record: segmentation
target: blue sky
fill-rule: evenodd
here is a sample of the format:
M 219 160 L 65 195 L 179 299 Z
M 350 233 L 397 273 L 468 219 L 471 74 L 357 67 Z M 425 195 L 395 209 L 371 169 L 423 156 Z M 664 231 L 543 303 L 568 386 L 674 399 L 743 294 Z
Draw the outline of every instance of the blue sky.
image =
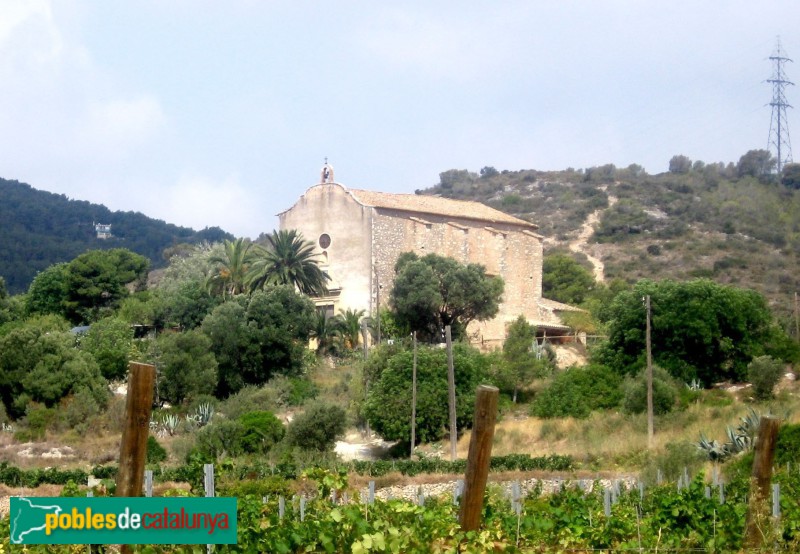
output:
M 791 1 L 589 1 L 421 2 L 200 0 L 0 0 L 0 177 L 26 182 L 37 188 L 197 228 L 217 225 L 237 235 L 254 237 L 277 226 L 275 214 L 287 208 L 319 178 L 319 169 L 326 155 L 335 167 L 337 181 L 351 187 L 406 193 L 436 184 L 439 172 L 449 169 L 557 169 L 638 163 L 651 173 L 665 172 L 670 156 L 683 153 L 694 160 L 734 162 L 747 150 L 766 147 L 770 118 L 770 56 L 778 34 L 788 55 L 800 59 L 800 3 Z M 800 133 L 796 110 L 789 110 L 790 130 Z M 788 76 L 800 82 L 799 64 L 787 64 Z M 787 89 L 789 103 L 800 105 L 800 91 Z

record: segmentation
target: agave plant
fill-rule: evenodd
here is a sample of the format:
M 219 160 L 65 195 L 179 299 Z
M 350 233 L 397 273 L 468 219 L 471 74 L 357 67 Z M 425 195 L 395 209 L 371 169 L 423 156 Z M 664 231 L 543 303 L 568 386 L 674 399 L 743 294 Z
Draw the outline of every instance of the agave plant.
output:
M 721 445 L 715 440 L 709 441 L 702 432 L 700 438 L 700 440 L 697 445 L 699 449 L 703 451 L 708 456 L 709 460 L 717 462 L 723 461 L 729 457 L 730 453 L 726 447 L 726 445 Z
M 209 403 L 204 403 L 197 406 L 194 418 L 198 426 L 202 427 L 210 423 L 212 418 L 214 414 L 214 407 Z
M 164 431 L 171 436 L 174 436 L 178 429 L 179 419 L 177 415 L 173 414 L 167 414 L 162 417 L 161 426 Z

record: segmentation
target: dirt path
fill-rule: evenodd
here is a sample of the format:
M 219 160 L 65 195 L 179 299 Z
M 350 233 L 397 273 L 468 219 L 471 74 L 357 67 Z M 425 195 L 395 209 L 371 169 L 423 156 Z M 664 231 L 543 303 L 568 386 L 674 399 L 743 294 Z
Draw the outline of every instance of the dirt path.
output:
M 596 282 L 604 282 L 604 263 L 598 257 L 593 256 L 589 248 L 588 241 L 594 231 L 594 227 L 598 222 L 603 209 L 599 209 L 590 214 L 582 225 L 577 237 L 567 245 L 570 251 L 584 254 L 592 265 Z M 613 206 L 617 201 L 617 197 L 609 196 L 609 207 Z

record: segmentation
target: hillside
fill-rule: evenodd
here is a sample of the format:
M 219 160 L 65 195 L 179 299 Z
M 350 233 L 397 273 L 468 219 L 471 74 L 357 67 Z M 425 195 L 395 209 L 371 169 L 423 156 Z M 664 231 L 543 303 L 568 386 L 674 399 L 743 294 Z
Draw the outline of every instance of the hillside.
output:
M 135 212 L 112 211 L 104 206 L 70 199 L 65 196 L 37 190 L 26 184 L 0 178 L 0 267 L 0 275 L 5 279 L 9 292 L 13 294 L 25 291 L 37 272 L 55 263 L 68 261 L 87 250 L 123 247 L 150 258 L 153 268 L 165 264 L 162 254 L 165 248 L 181 243 L 195 243 L 203 241 L 216 241 L 233 237 L 219 228 L 209 228 L 199 231 L 166 223 Z M 93 223 L 111 224 L 113 237 L 108 239 L 98 239 Z
M 538 224 L 545 238 L 546 252 L 572 250 L 577 258 L 596 270 L 601 263 L 605 280 L 620 278 L 630 282 L 643 278 L 674 278 L 680 280 L 701 277 L 758 290 L 767 296 L 776 313 L 787 319 L 792 312 L 795 292 L 800 288 L 800 191 L 785 186 L 768 177 L 757 178 L 741 174 L 734 165 L 696 163 L 680 172 L 647 175 L 638 165 L 619 170 L 613 166 L 556 172 L 529 170 L 499 172 L 485 167 L 480 175 L 464 170 L 452 170 L 442 173 L 440 183 L 417 193 L 481 201 L 506 212 Z M 597 258 L 593 265 L 587 257 Z

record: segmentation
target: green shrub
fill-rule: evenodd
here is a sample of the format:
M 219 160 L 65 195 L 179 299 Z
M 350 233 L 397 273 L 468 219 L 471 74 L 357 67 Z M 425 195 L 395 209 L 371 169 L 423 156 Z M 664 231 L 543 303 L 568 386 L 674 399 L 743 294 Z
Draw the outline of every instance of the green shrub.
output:
M 257 411 L 247 413 L 240 417 L 238 421 L 242 425 L 243 431 L 241 446 L 245 452 L 262 454 L 266 453 L 278 442 L 283 438 L 285 431 L 284 427 L 280 420 L 271 412 L 267 411 Z
M 787 463 L 791 463 L 795 464 L 800 462 L 800 424 L 783 424 L 779 430 L 776 447 L 775 461 L 779 466 Z
M 556 376 L 547 388 L 540 392 L 534 400 L 531 406 L 531 415 L 542 418 L 569 417 L 586 418 L 593 410 L 614 408 L 618 406 L 622 397 L 621 378 L 607 367 L 596 364 L 583 367 L 571 367 Z
M 641 477 L 644 482 L 652 484 L 657 481 L 657 476 L 659 469 L 665 480 L 675 482 L 683 473 L 685 467 L 690 476 L 701 468 L 706 459 L 705 454 L 698 449 L 696 444 L 688 442 L 679 442 L 666 445 L 665 451 L 654 456 L 641 472 Z
M 678 394 L 676 383 L 666 371 L 657 367 L 653 367 L 653 409 L 655 414 L 660 415 L 666 414 L 674 408 Z M 624 386 L 624 397 L 622 405 L 624 411 L 633 414 L 637 414 L 645 412 L 647 408 L 647 386 L 646 369 L 635 378 L 626 379 Z
M 202 458 L 213 460 L 224 454 L 234 457 L 244 453 L 242 442 L 245 430 L 241 422 L 237 420 L 222 420 L 201 428 L 197 435 L 195 450 Z
M 338 406 L 320 403 L 316 403 L 309 406 L 304 413 L 297 416 L 289 425 L 286 437 L 288 444 L 305 450 L 326 451 L 332 450 L 338 437 L 344 433 L 346 421 L 346 415 L 344 410 Z
M 156 464 L 167 459 L 167 452 L 158 442 L 156 438 L 152 436 L 148 436 L 146 451 L 146 463 L 151 464 Z
M 225 415 L 228 419 L 233 420 L 240 418 L 243 415 L 250 412 L 266 410 L 272 411 L 276 411 L 281 407 L 280 394 L 274 389 L 263 386 L 248 385 L 226 399 L 219 407 L 218 411 Z
M 760 356 L 755 358 L 748 364 L 748 380 L 752 384 L 754 396 L 757 400 L 767 400 L 772 398 L 774 388 L 780 379 L 783 373 L 783 364 L 769 356 Z

